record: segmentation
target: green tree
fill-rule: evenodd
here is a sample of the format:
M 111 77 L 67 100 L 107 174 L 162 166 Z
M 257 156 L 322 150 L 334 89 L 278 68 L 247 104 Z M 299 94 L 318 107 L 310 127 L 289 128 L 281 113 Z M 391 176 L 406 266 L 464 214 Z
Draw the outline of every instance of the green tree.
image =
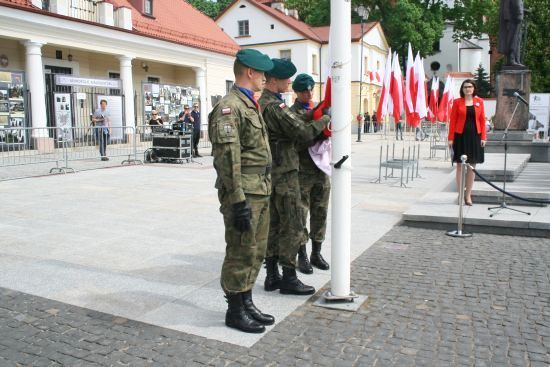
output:
M 301 20 L 308 24 L 312 26 L 324 26 L 330 24 L 330 0 L 286 0 L 285 3 L 286 8 L 290 9 L 294 9 L 298 10 L 299 16 Z
M 214 18 L 232 2 L 231 0 L 218 0 L 215 2 L 207 0 L 187 0 L 192 6 L 206 15 L 212 18 Z
M 495 37 L 498 30 L 498 22 L 499 2 L 494 0 L 455 0 L 452 8 L 444 7 L 444 15 L 445 19 L 453 23 L 453 39 L 458 42 L 463 39 L 479 38 L 484 34 Z
M 549 39 L 550 31 L 550 8 L 547 0 L 525 0 L 525 8 L 529 10 L 525 15 L 524 20 L 525 26 L 523 50 L 523 63 L 532 71 L 531 86 L 531 91 L 534 92 L 546 93 L 550 92 L 550 43 Z
M 477 92 L 479 96 L 485 98 L 490 96 L 492 91 L 492 87 L 490 83 L 490 79 L 488 74 L 481 64 L 480 62 L 478 69 L 477 67 L 475 79 L 477 86 Z

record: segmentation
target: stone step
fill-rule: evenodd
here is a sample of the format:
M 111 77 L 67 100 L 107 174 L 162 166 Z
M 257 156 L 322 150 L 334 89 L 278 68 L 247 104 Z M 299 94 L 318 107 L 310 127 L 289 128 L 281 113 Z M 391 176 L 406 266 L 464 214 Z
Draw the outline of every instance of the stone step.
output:
M 492 182 L 503 182 L 505 174 L 507 182 L 513 182 L 520 174 L 530 160 L 530 154 L 507 154 L 506 175 L 504 172 L 504 154 L 500 153 L 487 153 L 485 156 L 485 163 L 477 165 L 476 169 L 482 176 Z M 480 179 L 476 177 L 476 181 Z

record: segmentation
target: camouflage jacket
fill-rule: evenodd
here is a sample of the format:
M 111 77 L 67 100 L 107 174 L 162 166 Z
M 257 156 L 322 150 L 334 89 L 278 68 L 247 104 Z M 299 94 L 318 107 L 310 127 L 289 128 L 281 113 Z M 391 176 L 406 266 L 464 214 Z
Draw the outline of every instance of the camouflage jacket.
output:
M 271 195 L 271 178 L 270 174 L 272 159 L 268 138 L 266 125 L 261 114 L 251 100 L 235 86 L 230 91 L 219 103 L 214 106 L 213 110 L 209 115 L 209 137 L 212 143 L 214 159 L 214 166 L 217 173 L 216 188 L 229 191 L 230 204 L 245 201 L 245 194 Z
M 329 116 L 324 116 L 320 120 L 307 122 L 305 116 L 300 117 L 290 110 L 288 106 L 274 93 L 266 89 L 264 89 L 259 100 L 263 116 L 268 128 L 269 136 L 269 142 L 274 156 L 273 173 L 277 174 L 299 169 L 299 160 L 296 145 L 299 142 L 309 145 L 316 139 L 330 120 Z
M 308 148 L 311 144 L 307 144 L 298 143 L 296 146 L 299 158 L 299 169 L 301 173 L 313 173 L 322 172 L 315 164 L 312 159 L 309 153 Z M 296 100 L 294 104 L 289 109 L 300 116 L 305 114 L 308 110 L 306 109 Z

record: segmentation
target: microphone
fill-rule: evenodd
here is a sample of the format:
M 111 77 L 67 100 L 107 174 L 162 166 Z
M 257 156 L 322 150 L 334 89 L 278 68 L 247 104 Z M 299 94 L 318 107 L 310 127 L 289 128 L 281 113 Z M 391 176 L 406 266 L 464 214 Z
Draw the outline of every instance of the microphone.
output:
M 513 96 L 515 96 L 517 98 L 526 105 L 529 106 L 529 103 L 522 97 L 521 96 L 516 90 L 514 93 L 513 91 Z

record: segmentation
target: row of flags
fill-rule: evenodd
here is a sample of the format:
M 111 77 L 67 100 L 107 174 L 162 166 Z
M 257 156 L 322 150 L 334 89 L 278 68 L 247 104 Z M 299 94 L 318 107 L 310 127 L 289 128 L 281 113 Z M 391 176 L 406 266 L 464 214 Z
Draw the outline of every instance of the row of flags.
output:
M 437 121 L 445 122 L 449 120 L 450 112 L 454 98 L 454 79 L 448 75 L 441 101 L 439 101 L 439 78 L 434 76 L 429 87 L 430 91 L 428 95 L 428 85 L 425 76 L 423 61 L 418 52 L 414 58 L 411 45 L 409 42 L 405 80 L 402 74 L 398 55 L 389 48 L 382 84 L 381 94 L 377 110 L 377 120 L 381 122 L 384 116 L 393 116 L 396 123 L 401 121 L 404 114 L 408 124 L 416 128 L 420 123 L 421 119 L 427 119 L 433 123 Z

